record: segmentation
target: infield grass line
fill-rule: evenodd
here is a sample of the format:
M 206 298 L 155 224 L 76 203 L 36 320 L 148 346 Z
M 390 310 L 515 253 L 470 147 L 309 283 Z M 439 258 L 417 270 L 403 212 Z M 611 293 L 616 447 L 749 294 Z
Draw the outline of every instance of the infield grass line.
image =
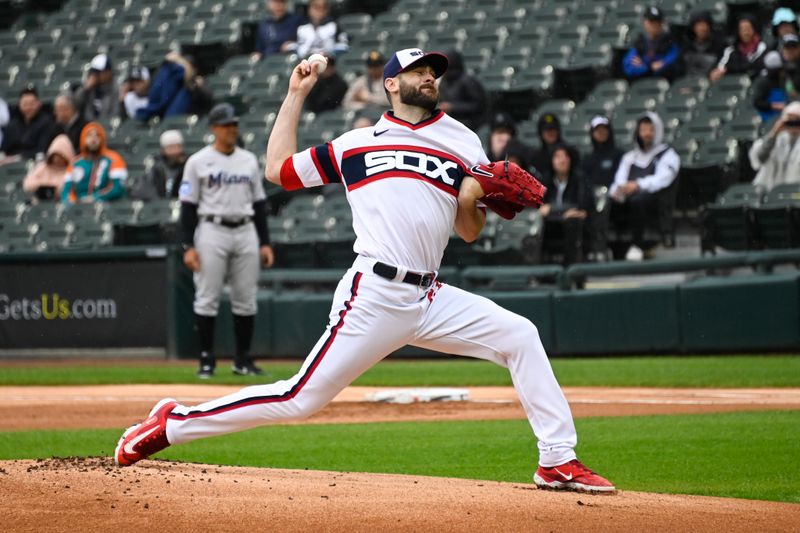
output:
M 652 356 L 642 357 L 553 358 L 551 362 L 561 386 L 675 387 L 695 388 L 700 387 L 728 388 L 755 387 L 800 387 L 800 355 L 759 355 L 720 356 Z M 198 380 L 195 374 L 196 362 L 130 362 L 98 361 L 90 365 L 84 363 L 48 365 L 34 362 L 29 365 L 0 364 L 0 386 L 53 385 L 162 384 L 232 384 L 247 385 L 267 383 L 291 377 L 300 367 L 301 361 L 265 361 L 261 364 L 269 372 L 268 376 L 233 376 L 227 364 L 219 364 L 216 376 L 210 380 Z M 441 360 L 390 360 L 379 363 L 355 381 L 353 385 L 398 387 L 405 386 L 507 386 L 512 384 L 507 370 L 495 364 L 461 357 L 452 357 Z
M 613 481 L 622 490 L 732 497 L 800 503 L 800 464 L 797 460 L 797 444 L 800 440 L 800 411 L 765 411 L 694 415 L 587 418 L 576 420 L 579 436 L 578 456 L 590 467 Z M 535 467 L 536 446 L 526 420 L 502 420 L 498 421 L 447 421 L 433 422 L 268 426 L 230 435 L 192 442 L 163 451 L 156 457 L 181 461 L 226 465 L 438 476 L 529 483 Z M 123 429 L 115 430 L 87 430 L 0 432 L 0 459 L 32 459 L 56 456 L 110 456 Z

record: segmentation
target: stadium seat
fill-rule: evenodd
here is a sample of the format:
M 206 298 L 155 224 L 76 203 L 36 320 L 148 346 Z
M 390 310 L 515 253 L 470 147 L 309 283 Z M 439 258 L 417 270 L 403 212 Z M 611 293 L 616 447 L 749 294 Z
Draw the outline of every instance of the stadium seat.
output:
M 759 242 L 764 248 L 792 248 L 800 246 L 800 184 L 793 183 L 776 185 L 768 192 L 762 205 L 755 208 L 753 212 L 757 229 Z
M 534 111 L 533 115 L 538 121 L 538 118 L 547 113 L 555 114 L 559 119 L 562 125 L 565 126 L 569 125 L 574 116 L 575 102 L 567 99 L 552 99 L 547 101 L 546 101 Z
M 701 251 L 715 253 L 716 247 L 731 250 L 749 250 L 755 246 L 755 228 L 753 218 L 753 209 L 757 207 L 761 199 L 762 194 L 758 189 L 750 184 L 736 184 L 727 189 L 715 202 L 706 206 L 700 213 L 701 233 Z

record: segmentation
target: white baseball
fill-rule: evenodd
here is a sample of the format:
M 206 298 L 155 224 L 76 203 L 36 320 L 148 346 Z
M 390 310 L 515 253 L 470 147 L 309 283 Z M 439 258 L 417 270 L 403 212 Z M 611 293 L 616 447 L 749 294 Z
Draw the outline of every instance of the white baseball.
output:
M 317 72 L 320 74 L 326 70 L 327 66 L 327 61 L 326 57 L 319 53 L 315 53 L 308 57 L 308 61 L 313 68 L 316 63 L 317 65 Z

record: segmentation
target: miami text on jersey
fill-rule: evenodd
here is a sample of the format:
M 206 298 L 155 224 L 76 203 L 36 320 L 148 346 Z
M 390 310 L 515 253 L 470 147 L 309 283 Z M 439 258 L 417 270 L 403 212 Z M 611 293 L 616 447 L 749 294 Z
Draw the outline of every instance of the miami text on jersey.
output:
M 239 175 L 235 174 L 229 174 L 224 171 L 220 171 L 215 174 L 210 174 L 208 178 L 208 187 L 213 187 L 222 185 L 237 184 L 245 183 L 249 184 L 251 180 L 251 176 L 246 174 Z

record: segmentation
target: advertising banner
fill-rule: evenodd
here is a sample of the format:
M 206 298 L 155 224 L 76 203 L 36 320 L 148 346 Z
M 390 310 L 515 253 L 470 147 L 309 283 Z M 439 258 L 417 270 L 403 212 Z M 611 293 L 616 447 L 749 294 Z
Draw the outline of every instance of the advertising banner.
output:
M 99 259 L 95 261 L 51 261 L 16 263 L 0 263 L 0 349 L 150 347 L 166 346 L 167 312 L 166 268 L 164 260 L 128 259 L 122 261 Z

